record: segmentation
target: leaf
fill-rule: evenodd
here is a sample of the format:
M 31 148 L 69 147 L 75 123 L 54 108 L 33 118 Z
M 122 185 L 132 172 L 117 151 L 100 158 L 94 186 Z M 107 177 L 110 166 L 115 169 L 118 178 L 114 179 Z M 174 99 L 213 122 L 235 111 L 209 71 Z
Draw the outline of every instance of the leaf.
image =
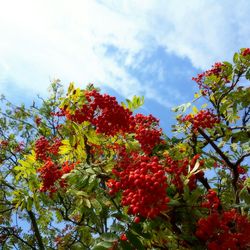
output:
M 192 109 L 193 110 L 193 114 L 197 114 L 199 111 L 196 106 L 193 106 Z
M 144 97 L 134 96 L 133 96 L 132 100 L 126 99 L 127 104 L 125 104 L 122 102 L 121 104 L 125 109 L 126 107 L 132 111 L 136 110 L 137 109 L 143 105 L 144 103 Z
M 110 248 L 111 247 L 113 246 L 105 247 L 101 245 L 97 245 L 93 247 L 92 250 L 106 250 Z
M 238 62 L 239 54 L 237 53 L 235 53 L 233 57 L 233 62 L 236 64 Z
M 113 246 L 113 242 L 109 242 L 104 241 L 100 242 L 95 246 L 91 249 L 93 250 L 105 250 L 111 248 Z
M 118 238 L 116 234 L 112 233 L 103 233 L 100 237 L 103 241 L 108 242 L 113 242 L 117 241 Z
M 30 197 L 28 197 L 27 202 L 27 210 L 30 211 L 31 211 L 33 203 L 33 199 Z
M 205 103 L 203 104 L 202 104 L 201 108 L 203 109 L 207 107 L 207 105 L 209 104 Z
M 71 150 L 71 146 L 69 140 L 62 140 L 62 146 L 60 146 L 59 150 L 59 154 L 64 155 L 64 154 L 68 154 Z
M 70 84 L 68 88 L 68 94 L 69 94 L 73 91 L 75 87 L 74 86 L 74 82 L 70 82 Z
M 92 198 L 91 203 L 95 210 L 97 215 L 99 215 L 102 210 L 102 206 L 97 199 L 93 199 Z
M 191 105 L 191 103 L 189 102 L 187 103 L 186 103 L 176 107 L 173 107 L 171 110 L 174 112 L 185 112 Z
M 250 68 L 246 71 L 246 75 L 245 76 L 247 80 L 250 80 Z
M 200 97 L 200 94 L 199 93 L 195 93 L 194 96 L 195 100 L 196 99 Z
M 232 143 L 230 146 L 230 147 L 233 152 L 237 152 L 238 147 L 237 143 Z
M 118 223 L 114 223 L 110 226 L 110 230 L 113 231 L 117 232 L 121 232 L 125 230 L 125 227 L 122 225 Z
M 120 244 L 123 250 L 134 250 L 134 248 L 126 241 L 121 241 Z
M 168 206 L 179 206 L 181 204 L 178 200 L 172 199 L 168 202 Z
M 99 145 L 101 144 L 100 135 L 99 137 L 93 129 L 89 129 L 85 134 L 86 134 L 88 141 L 89 142 L 93 144 Z
M 129 217 L 127 215 L 120 213 L 115 213 L 111 215 L 113 216 L 111 217 L 113 217 L 119 220 L 119 221 L 128 222 L 129 221 Z
M 83 201 L 88 208 L 91 208 L 91 204 L 89 199 L 84 198 Z
M 145 249 L 142 244 L 141 242 L 136 235 L 135 235 L 130 231 L 129 230 L 126 234 L 127 237 L 131 244 L 135 247 L 137 247 L 135 248 L 139 250 L 143 250 Z

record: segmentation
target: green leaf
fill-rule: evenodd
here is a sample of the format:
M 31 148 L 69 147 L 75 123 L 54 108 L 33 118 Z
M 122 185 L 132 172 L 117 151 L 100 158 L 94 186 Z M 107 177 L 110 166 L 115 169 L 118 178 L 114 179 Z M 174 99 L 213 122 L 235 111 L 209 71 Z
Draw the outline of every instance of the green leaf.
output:
M 139 250 L 143 250 L 145 249 L 141 242 L 138 238 L 139 237 L 135 235 L 130 231 L 129 230 L 126 234 L 127 237 L 131 244 L 135 247 L 137 247 L 135 248 Z
M 27 210 L 30 211 L 31 211 L 33 203 L 33 199 L 30 197 L 28 197 L 27 202 Z
M 178 200 L 172 199 L 168 202 L 168 206 L 179 206 L 181 204 Z
M 91 204 L 89 199 L 85 198 L 84 197 L 83 201 L 88 208 L 91 208 Z
M 191 105 L 191 103 L 189 102 L 184 104 L 183 104 L 176 107 L 172 107 L 174 108 L 170 109 L 174 112 L 185 112 Z
M 125 227 L 122 225 L 118 223 L 114 223 L 110 226 L 110 230 L 113 231 L 117 232 L 121 232 L 125 230 Z
M 119 221 L 128 222 L 129 221 L 129 217 L 127 215 L 120 213 L 115 213 L 111 215 L 113 216 L 111 217 L 113 217 L 119 220 Z
M 246 75 L 245 76 L 247 80 L 250 80 L 250 68 L 246 71 Z
M 237 53 L 235 53 L 233 57 L 233 62 L 236 64 L 238 62 L 239 54 Z
M 116 234 L 112 233 L 103 233 L 100 238 L 104 241 L 107 242 L 114 242 L 118 240 L 118 238 Z
M 193 106 L 192 108 L 193 114 L 197 114 L 199 111 L 196 106 Z
M 101 241 L 103 242 L 100 242 L 95 246 L 91 249 L 93 250 L 105 250 L 111 248 L 113 246 L 113 242 Z
M 230 146 L 230 147 L 233 152 L 237 152 L 238 145 L 236 144 L 238 143 L 232 143 Z
M 93 247 L 92 250 L 105 250 L 110 248 L 111 247 L 113 246 L 107 247 L 106 247 L 99 245 L 97 245 Z
M 121 241 L 120 243 L 120 247 L 121 246 L 123 250 L 136 250 L 128 243 L 130 242 L 125 241 Z
M 102 206 L 98 200 L 97 199 L 93 199 L 92 198 L 91 203 L 94 208 L 97 215 L 99 215 L 102 210 Z

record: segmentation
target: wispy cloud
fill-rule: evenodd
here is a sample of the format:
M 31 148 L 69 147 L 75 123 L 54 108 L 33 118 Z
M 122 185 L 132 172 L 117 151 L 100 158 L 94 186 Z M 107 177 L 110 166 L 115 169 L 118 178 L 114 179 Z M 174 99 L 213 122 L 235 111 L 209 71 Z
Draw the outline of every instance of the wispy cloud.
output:
M 118 1 L 112 0 L 99 1 L 89 0 L 74 0 L 70 1 L 62 0 L 43 0 L 39 1 L 25 0 L 21 1 L 15 0 L 1 1 L 0 28 L 1 37 L 0 44 L 0 91 L 6 91 L 15 86 L 35 93 L 39 91 L 44 93 L 47 88 L 49 79 L 60 78 L 65 85 L 70 81 L 75 81 L 79 85 L 91 82 L 110 87 L 127 97 L 136 94 L 143 94 L 165 106 L 171 106 L 173 101 L 165 98 L 166 94 L 181 99 L 180 91 L 165 80 L 169 72 L 162 62 L 170 54 L 189 59 L 194 67 L 204 68 L 208 67 L 215 61 L 222 59 L 229 59 L 234 51 L 240 47 L 249 46 L 250 42 L 250 22 L 249 18 L 250 2 L 246 0 L 240 0 L 236 2 L 232 0 L 218 1 L 192 0 L 188 1 L 180 0 L 143 0 L 122 0 Z M 164 49 L 160 59 L 153 57 L 159 47 Z M 165 84 L 164 89 L 161 84 Z

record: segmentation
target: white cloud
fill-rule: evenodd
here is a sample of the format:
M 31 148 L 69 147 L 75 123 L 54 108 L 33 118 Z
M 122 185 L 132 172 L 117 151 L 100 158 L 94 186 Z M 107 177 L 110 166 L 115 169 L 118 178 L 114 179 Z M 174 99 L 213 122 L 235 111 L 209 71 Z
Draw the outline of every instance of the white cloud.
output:
M 0 31 L 1 35 L 0 44 L 0 91 L 6 91 L 16 85 L 33 93 L 45 92 L 50 78 L 60 78 L 66 86 L 71 80 L 81 84 L 92 82 L 111 87 L 123 95 L 144 94 L 149 98 L 157 98 L 158 102 L 166 106 L 171 106 L 171 102 L 166 102 L 158 89 L 149 82 L 140 82 L 136 75 L 132 74 L 130 69 L 139 71 L 142 64 L 146 67 L 140 71 L 145 75 L 149 72 L 155 72 L 156 80 L 162 81 L 165 75 L 163 66 L 158 62 L 147 61 L 151 54 L 160 46 L 168 52 L 190 59 L 194 67 L 208 68 L 215 60 L 229 59 L 234 51 L 243 46 L 247 47 L 250 43 L 250 22 L 249 18 L 250 2 L 246 0 L 233 1 L 177 0 L 107 0 L 103 1 L 85 0 L 40 0 L 35 1 L 29 0 L 0 0 L 1 7 L 0 14 Z M 116 49 L 116 53 L 110 54 L 107 50 L 111 46 Z M 167 85 L 165 89 L 165 94 L 175 87 Z M 175 98 L 181 98 L 179 91 L 175 89 Z

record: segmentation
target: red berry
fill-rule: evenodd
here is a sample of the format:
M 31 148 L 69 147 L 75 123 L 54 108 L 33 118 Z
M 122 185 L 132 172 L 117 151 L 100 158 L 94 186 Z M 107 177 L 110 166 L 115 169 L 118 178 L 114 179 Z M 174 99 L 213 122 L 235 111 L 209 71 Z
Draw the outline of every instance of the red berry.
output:
M 124 233 L 120 236 L 120 240 L 125 241 L 127 241 L 127 237 L 125 233 Z
M 140 216 L 139 218 L 138 216 L 134 218 L 134 222 L 138 224 L 139 222 L 140 224 Z

